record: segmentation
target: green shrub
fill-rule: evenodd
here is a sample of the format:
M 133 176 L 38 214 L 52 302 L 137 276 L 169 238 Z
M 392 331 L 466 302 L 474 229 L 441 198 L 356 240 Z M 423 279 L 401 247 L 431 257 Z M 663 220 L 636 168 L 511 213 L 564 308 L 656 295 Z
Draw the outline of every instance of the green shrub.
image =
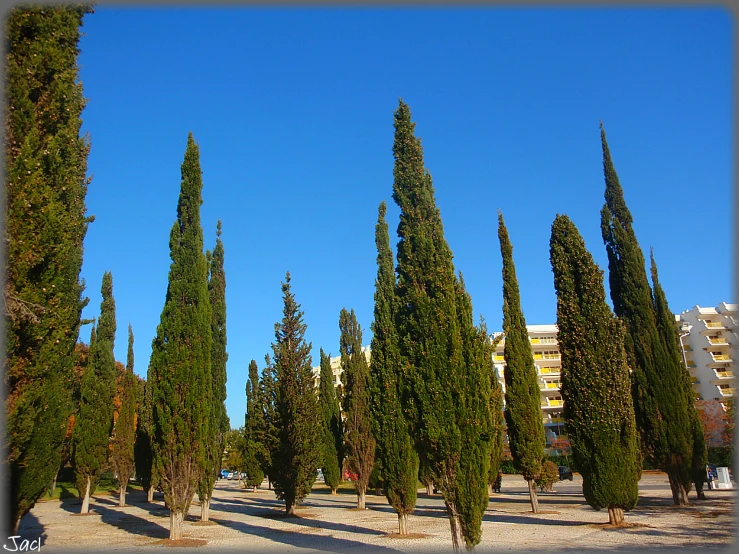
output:
M 519 472 L 515 469 L 512 458 L 509 460 L 505 460 L 501 462 L 500 467 L 501 471 L 505 474 L 516 474 Z
M 536 487 L 537 485 L 542 492 L 551 492 L 553 486 L 559 479 L 559 472 L 557 466 L 552 461 L 548 460 L 541 466 L 543 467 L 539 476 L 535 481 Z

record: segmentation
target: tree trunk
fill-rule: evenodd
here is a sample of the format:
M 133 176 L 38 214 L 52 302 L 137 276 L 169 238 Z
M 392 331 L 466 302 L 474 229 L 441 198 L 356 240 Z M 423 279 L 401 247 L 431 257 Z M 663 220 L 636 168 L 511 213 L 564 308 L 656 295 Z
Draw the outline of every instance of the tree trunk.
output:
M 492 496 L 493 492 L 493 486 L 492 484 L 488 484 L 488 495 L 491 496 Z
M 209 515 L 210 499 L 209 497 L 204 500 L 201 500 L 201 521 L 205 522 L 209 521 Z
M 125 504 L 126 484 L 121 484 L 119 488 L 119 507 L 125 507 Z
M 697 481 L 695 482 L 694 483 L 696 492 L 696 496 L 698 500 L 704 500 L 706 499 L 705 494 L 703 490 L 704 483 L 701 481 Z
M 154 490 L 152 486 L 150 486 L 147 491 L 147 502 L 153 502 L 153 498 Z
M 294 502 L 290 502 L 286 501 L 286 515 L 289 516 L 295 516 L 295 506 Z
M 676 476 L 669 472 L 668 471 L 668 476 L 673 498 L 674 505 L 684 506 L 688 505 L 688 501 L 686 489 Z
M 427 495 L 431 495 L 432 493 L 432 485 L 431 483 L 427 483 L 425 484 L 426 488 L 426 493 Z
M 408 535 L 408 525 L 407 527 L 408 514 L 402 513 L 398 513 L 399 535 Z
M 609 520 L 609 524 L 613 526 L 618 526 L 624 524 L 624 513 L 622 508 L 614 507 L 608 507 Z
M 331 495 L 337 495 L 337 490 L 336 488 L 332 488 L 331 491 Z
M 58 474 L 57 472 L 54 477 L 50 486 L 50 491 L 49 496 L 52 497 L 55 491 L 57 482 Z
M 366 492 L 367 491 L 363 490 L 358 492 L 358 504 L 357 509 L 360 510 L 364 510 L 365 508 L 365 500 Z
M 80 513 L 85 514 L 89 512 L 90 493 L 91 481 L 89 475 L 86 480 L 85 492 L 83 498 L 82 505 Z
M 169 540 L 178 540 L 182 538 L 182 531 L 184 516 L 183 512 L 175 512 L 170 510 L 170 533 Z
M 445 502 L 449 518 L 452 538 L 452 544 L 455 554 L 459 552 L 463 543 L 462 538 L 461 529 L 459 521 L 459 516 L 454 507 L 450 503 L 445 500 Z
M 527 480 L 530 495 L 530 499 L 533 513 L 538 514 L 539 512 L 539 508 L 535 485 L 534 480 Z

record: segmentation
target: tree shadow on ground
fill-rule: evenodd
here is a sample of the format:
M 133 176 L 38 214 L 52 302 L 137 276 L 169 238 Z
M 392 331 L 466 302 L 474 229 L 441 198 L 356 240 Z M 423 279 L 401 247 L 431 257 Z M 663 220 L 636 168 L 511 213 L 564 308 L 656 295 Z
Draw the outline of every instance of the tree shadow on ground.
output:
M 226 527 L 243 533 L 268 539 L 274 542 L 289 545 L 296 547 L 328 552 L 340 552 L 350 550 L 365 550 L 373 552 L 395 553 L 400 551 L 390 548 L 374 544 L 322 535 L 260 526 L 248 523 L 232 521 L 218 517 L 211 517 L 212 520 Z
M 252 505 L 239 508 L 229 505 L 220 505 L 215 502 L 211 506 L 213 510 L 224 513 L 234 513 L 273 519 L 281 519 L 292 524 L 315 529 L 326 529 L 334 531 L 361 534 L 383 536 L 385 533 L 376 530 L 349 524 L 336 523 L 322 519 L 318 519 L 308 516 L 284 517 L 284 510 L 278 510 L 265 507 Z
M 101 515 L 101 521 L 112 526 L 122 530 L 130 534 L 139 535 L 151 538 L 160 539 L 169 538 L 169 529 L 159 524 L 126 512 L 122 511 L 124 508 L 113 509 L 97 503 L 95 506 L 91 507 L 91 511 Z
M 41 547 L 45 544 L 47 537 L 46 528 L 31 511 L 29 512 L 20 519 L 18 526 L 17 533 L 20 537 L 20 539 L 16 539 L 19 544 L 24 540 L 32 541 L 40 539 Z M 13 548 L 6 548 L 6 550 L 13 550 Z

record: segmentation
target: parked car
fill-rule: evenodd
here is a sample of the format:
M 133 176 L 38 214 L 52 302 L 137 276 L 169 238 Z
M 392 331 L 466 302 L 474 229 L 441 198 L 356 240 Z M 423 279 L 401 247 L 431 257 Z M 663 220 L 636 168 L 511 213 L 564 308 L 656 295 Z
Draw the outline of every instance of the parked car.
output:
M 226 479 L 228 475 L 229 471 L 230 470 L 224 469 L 222 469 L 220 473 L 219 478 L 221 478 Z
M 560 481 L 564 480 L 568 480 L 572 481 L 574 480 L 573 473 L 568 466 L 558 466 L 559 475 L 559 479 Z
M 235 472 L 228 472 L 227 477 L 228 480 L 233 480 L 236 476 Z

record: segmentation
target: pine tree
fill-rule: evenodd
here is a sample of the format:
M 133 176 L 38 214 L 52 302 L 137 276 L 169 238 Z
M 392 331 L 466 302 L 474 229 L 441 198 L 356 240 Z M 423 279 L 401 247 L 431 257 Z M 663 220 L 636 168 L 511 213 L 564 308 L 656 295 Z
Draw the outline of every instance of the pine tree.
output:
M 490 456 L 490 451 L 478 443 L 489 443 L 490 436 L 485 434 L 486 425 L 475 425 L 465 410 L 477 401 L 467 397 L 470 393 L 469 383 L 477 380 L 477 368 L 466 366 L 463 341 L 457 312 L 458 292 L 451 251 L 445 239 L 440 214 L 435 202 L 431 175 L 425 170 L 420 140 L 416 138 L 409 107 L 400 100 L 395 118 L 393 198 L 400 208 L 399 241 L 397 249 L 397 312 L 396 319 L 402 363 L 411 385 L 406 404 L 407 415 L 416 444 L 421 466 L 427 462 L 435 483 L 443 495 L 450 522 L 453 549 L 458 550 L 463 538 L 467 548 L 472 548 L 479 540 L 479 522 L 474 514 L 479 510 L 468 511 L 473 505 L 462 497 L 477 498 L 479 484 L 468 471 L 474 461 L 463 458 L 468 454 Z
M 341 468 L 339 464 L 339 455 L 337 445 L 340 445 L 343 438 L 340 410 L 333 379 L 333 375 L 330 365 L 330 358 L 320 348 L 320 367 L 319 398 L 321 409 L 323 427 L 322 442 L 323 451 L 321 467 L 326 485 L 331 488 L 331 494 L 335 495 L 341 480 Z
M 203 252 L 203 234 L 200 222 L 200 206 L 202 202 L 202 176 L 199 159 L 199 149 L 190 132 L 182 168 L 182 179 L 176 219 L 170 234 L 170 250 L 171 262 L 166 299 L 156 337 L 153 341 L 148 381 L 152 389 L 153 419 L 154 469 L 164 493 L 165 501 L 170 510 L 170 540 L 179 540 L 182 535 L 182 522 L 197 489 L 202 473 L 206 453 L 211 409 L 211 378 L 212 318 L 208 291 L 206 258 Z
M 353 482 L 358 498 L 358 509 L 364 510 L 366 491 L 374 463 L 376 444 L 372 431 L 372 424 L 368 384 L 369 365 L 362 349 L 362 330 L 358 323 L 353 308 L 350 312 L 342 308 L 339 319 L 341 364 L 343 371 L 344 384 L 343 407 L 346 417 L 344 424 L 346 456 L 349 470 L 358 476 Z
M 683 474 L 681 483 L 687 494 L 691 487 L 691 482 L 695 485 L 697 498 L 701 500 L 704 496 L 702 490 L 704 485 L 707 460 L 707 449 L 703 426 L 695 405 L 695 399 L 690 374 L 683 361 L 682 354 L 682 348 L 674 317 L 669 308 L 665 293 L 660 284 L 656 264 L 652 250 L 650 250 L 651 272 L 653 287 L 653 301 L 659 334 L 669 356 L 663 363 L 665 371 L 670 371 L 678 383 L 682 377 L 682 387 L 676 386 L 676 392 L 682 393 L 687 409 L 688 425 L 684 430 L 684 440 L 691 443 L 691 449 L 690 470 L 688 475 Z
M 318 400 L 315 393 L 310 354 L 311 346 L 304 338 L 307 326 L 303 322 L 303 314 L 291 291 L 289 271 L 282 286 L 284 305 L 282 322 L 275 324 L 276 342 L 272 344 L 276 374 L 276 398 L 275 407 L 277 440 L 274 445 L 276 449 L 271 453 L 272 479 L 277 498 L 284 501 L 287 515 L 295 515 L 294 508 L 310 491 L 316 477 L 316 470 L 321 464 L 321 427 Z
M 151 388 L 146 380 L 139 380 L 138 387 L 137 420 L 134 447 L 134 459 L 136 476 L 139 483 L 147 494 L 147 499 L 150 503 L 153 499 L 154 481 L 152 473 L 153 459 L 153 448 L 152 444 L 153 422 Z
M 388 501 L 398 515 L 399 535 L 408 534 L 408 515 L 413 512 L 417 498 L 417 477 L 419 464 L 402 407 L 403 388 L 398 336 L 395 324 L 396 305 L 395 300 L 395 278 L 393 256 L 390 246 L 389 232 L 386 220 L 386 205 L 384 201 L 379 206 L 375 235 L 378 268 L 375 289 L 374 320 L 372 326 L 371 358 L 369 383 L 374 435 L 376 439 L 379 463 Z
M 491 438 L 491 452 L 490 465 L 488 475 L 488 484 L 492 494 L 492 488 L 498 477 L 504 452 L 504 439 L 506 426 L 505 422 L 504 411 L 503 392 L 499 380 L 498 374 L 493 361 L 495 350 L 500 341 L 504 338 L 504 334 L 501 333 L 491 340 L 488 336 L 488 342 L 489 354 L 487 357 L 490 369 L 491 381 L 491 392 L 490 407 L 492 411 L 493 421 L 493 434 Z M 487 330 L 484 331 L 487 336 Z
M 119 507 L 125 507 L 125 494 L 129 479 L 133 473 L 134 465 L 135 420 L 138 385 L 137 378 L 133 371 L 134 361 L 133 343 L 134 339 L 132 328 L 129 323 L 128 332 L 128 342 L 127 363 L 124 372 L 118 374 L 118 388 L 121 402 L 115 422 L 112 443 L 111 462 L 118 481 L 119 491 Z
M 597 510 L 607 508 L 611 525 L 623 524 L 623 511 L 632 509 L 638 501 L 638 483 L 641 473 L 641 459 L 623 341 L 625 329 L 606 304 L 603 283 L 603 273 L 593 260 L 575 226 L 567 216 L 558 215 L 553 223 L 550 244 L 550 255 L 557 298 L 558 343 L 562 358 L 562 393 L 566 423 L 574 460 L 583 479 L 583 492 L 588 504 Z
M 632 390 L 637 427 L 640 431 L 642 452 L 654 466 L 668 473 L 674 503 L 678 505 L 687 504 L 686 484 L 690 482 L 690 471 L 692 460 L 693 431 L 688 411 L 688 403 L 683 394 L 683 379 L 674 369 L 674 356 L 660 335 L 651 289 L 647 278 L 644 257 L 632 227 L 632 217 L 626 205 L 622 189 L 612 161 L 604 130 L 601 123 L 601 137 L 605 183 L 605 204 L 601 212 L 601 230 L 609 261 L 609 276 L 610 292 L 615 314 L 625 322 L 627 333 L 625 341 L 628 364 L 632 372 Z
M 94 337 L 91 337 L 90 358 L 84 374 L 81 389 L 81 402 L 75 422 L 73 438 L 73 451 L 77 488 L 83 496 L 81 513 L 88 514 L 90 495 L 94 492 L 100 476 L 108 460 L 110 439 L 113 425 L 113 400 L 115 395 L 116 369 L 114 354 L 114 346 L 116 327 L 112 277 L 111 273 L 105 272 L 103 277 L 101 290 L 102 296 L 101 311 Z
M 212 318 L 211 326 L 212 332 L 210 403 L 211 409 L 203 473 L 198 486 L 198 495 L 201 507 L 201 521 L 208 521 L 210 502 L 215 484 L 220 474 L 223 453 L 225 448 L 224 435 L 230 428 L 230 424 L 225 407 L 226 391 L 226 364 L 228 357 L 226 350 L 227 339 L 226 332 L 226 308 L 225 293 L 226 283 L 224 267 L 224 249 L 221 239 L 221 220 L 217 222 L 216 245 L 212 253 L 206 251 L 206 256 L 209 273 L 208 287 Z
M 505 399 L 506 403 L 505 416 L 510 447 L 515 467 L 521 474 L 528 484 L 533 513 L 539 513 L 535 482 L 541 471 L 544 454 L 545 439 L 537 372 L 528 337 L 525 319 L 521 307 L 519 290 L 508 232 L 501 212 L 498 216 L 498 232 L 503 262 L 503 328 L 505 335 L 504 357 L 506 364 L 504 376 L 506 387 Z
M 251 359 L 248 369 L 249 377 L 246 384 L 246 411 L 244 432 L 245 442 L 244 464 L 247 475 L 247 485 L 255 488 L 263 482 L 264 475 L 260 461 L 260 454 L 264 449 L 262 434 L 264 427 L 264 416 L 262 410 L 262 400 L 260 392 L 258 368 L 256 361 Z
M 87 5 L 15 7 L 5 15 L 5 193 L 4 210 L 5 284 L 3 293 L 5 322 L 5 422 L 8 508 L 6 523 L 14 532 L 20 519 L 45 492 L 58 471 L 69 418 L 74 408 L 72 401 L 74 350 L 79 333 L 81 312 L 88 300 L 81 297 L 85 285 L 79 280 L 85 234 L 92 217 L 85 218 L 85 198 L 89 181 L 86 177 L 89 140 L 80 136 L 81 116 L 85 103 L 77 62 L 80 29 L 84 15 L 93 11 Z

